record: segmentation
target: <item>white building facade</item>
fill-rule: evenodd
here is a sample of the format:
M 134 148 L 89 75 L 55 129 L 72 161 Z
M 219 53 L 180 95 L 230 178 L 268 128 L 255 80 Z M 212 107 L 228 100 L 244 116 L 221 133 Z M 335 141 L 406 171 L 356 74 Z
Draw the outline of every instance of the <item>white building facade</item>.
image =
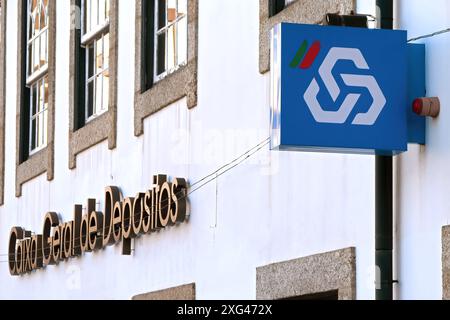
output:
M 375 299 L 375 157 L 365 156 L 270 151 L 267 143 L 270 133 L 270 81 L 268 32 L 271 25 L 281 21 L 317 23 L 329 12 L 375 14 L 375 1 L 297 0 L 270 18 L 267 0 L 122 1 L 118 0 L 54 1 L 2 0 L 0 71 L 0 132 L 1 188 L 0 225 L 0 299 L 176 299 L 271 299 L 324 296 L 345 299 Z M 395 296 L 399 299 L 440 299 L 450 297 L 447 273 L 450 269 L 445 226 L 450 224 L 450 203 L 447 194 L 450 155 L 445 123 L 447 102 L 450 98 L 446 69 L 450 35 L 446 33 L 417 41 L 426 44 L 427 95 L 440 97 L 442 109 L 438 119 L 428 121 L 426 146 L 410 146 L 408 152 L 395 158 L 395 181 Z M 10 275 L 9 242 L 13 226 L 42 235 L 46 213 L 55 212 L 61 224 L 74 220 L 74 205 L 81 205 L 82 215 L 95 211 L 105 213 L 105 187 L 116 186 L 124 199 L 152 189 L 155 175 L 186 179 L 189 217 L 182 223 L 131 239 L 129 255 L 122 255 L 124 241 L 20 275 Z M 407 30 L 410 38 L 449 28 L 450 24 L 448 1 L 395 1 L 395 27 Z M 101 227 L 93 237 L 102 237 Z

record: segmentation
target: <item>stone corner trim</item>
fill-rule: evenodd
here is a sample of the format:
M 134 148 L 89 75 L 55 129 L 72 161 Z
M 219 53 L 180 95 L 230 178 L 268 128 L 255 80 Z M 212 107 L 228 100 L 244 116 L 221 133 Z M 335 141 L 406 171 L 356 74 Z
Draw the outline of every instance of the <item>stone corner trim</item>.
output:
M 356 300 L 356 248 L 347 248 L 341 250 L 315 255 L 298 259 L 269 265 L 257 268 L 256 290 L 258 300 L 274 300 L 305 296 L 334 291 L 338 291 L 338 296 L 339 300 Z
M 442 274 L 443 280 L 442 278 L 443 284 L 443 300 L 450 300 L 450 226 L 444 226 L 442 229 Z
M 185 97 L 187 98 L 187 107 L 190 109 L 197 105 L 198 61 L 198 4 L 199 0 L 192 0 L 188 1 L 188 61 L 186 65 L 153 85 L 150 89 L 143 91 L 141 79 L 142 65 L 142 0 L 136 0 L 136 26 L 135 45 L 136 49 L 135 60 L 135 86 L 134 119 L 135 135 L 140 137 L 144 132 L 143 124 L 144 119 L 173 103 Z
M 259 69 L 261 74 L 268 72 L 270 68 L 270 30 L 277 24 L 281 22 L 285 22 L 311 24 L 316 24 L 322 21 L 326 13 L 332 13 L 349 14 L 351 11 L 356 9 L 356 0 L 323 0 L 319 1 L 315 0 L 303 0 L 294 2 L 282 11 L 273 17 L 269 17 L 269 0 L 260 0 L 260 30 L 259 53 Z
M 21 197 L 23 184 L 47 172 L 47 180 L 50 181 L 54 179 L 54 146 L 55 124 L 55 88 L 56 66 L 56 41 L 49 41 L 48 62 L 49 101 L 48 106 L 48 139 L 46 148 L 29 157 L 25 162 L 21 163 L 20 159 L 21 141 L 20 137 L 21 133 L 22 118 L 21 110 L 24 103 L 23 96 L 24 70 L 23 57 L 25 48 L 21 45 L 24 32 L 23 27 L 23 19 L 27 19 L 22 15 L 24 2 L 25 1 L 18 1 L 18 57 L 17 86 L 18 92 L 17 96 L 16 123 L 16 197 Z M 56 1 L 49 1 L 49 39 L 56 39 Z
M 76 82 L 75 45 L 75 26 L 71 27 L 70 38 L 70 104 L 69 115 L 70 119 L 69 142 L 69 169 L 76 169 L 76 159 L 77 155 L 102 142 L 108 139 L 108 148 L 111 150 L 115 149 L 117 144 L 117 102 L 118 66 L 118 21 L 119 17 L 118 6 L 118 0 L 112 0 L 110 12 L 110 62 L 109 67 L 110 73 L 109 104 L 108 111 L 79 129 L 75 131 L 75 108 Z M 75 6 L 76 0 L 71 0 L 71 5 Z
M 132 300 L 191 300 L 196 300 L 196 292 L 195 283 L 191 283 L 193 284 L 189 284 L 158 291 L 137 295 L 132 298 Z

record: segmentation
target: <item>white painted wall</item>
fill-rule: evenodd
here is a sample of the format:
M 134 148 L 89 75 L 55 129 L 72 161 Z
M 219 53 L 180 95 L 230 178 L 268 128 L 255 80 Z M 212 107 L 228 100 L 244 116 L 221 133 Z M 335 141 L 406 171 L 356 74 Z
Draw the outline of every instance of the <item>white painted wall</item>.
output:
M 15 134 L 17 5 L 15 1 L 8 2 L 6 150 L 6 203 L 0 210 L 0 262 L 0 298 L 129 299 L 135 294 L 157 290 L 196 281 L 198 299 L 253 299 L 256 295 L 256 267 L 277 262 L 352 246 L 357 248 L 357 287 L 359 299 L 373 299 L 374 295 L 374 164 L 373 157 L 291 153 L 270 153 L 266 148 L 252 159 L 191 196 L 192 216 L 189 224 L 136 240 L 134 256 L 122 257 L 118 246 L 18 278 L 10 278 L 5 260 L 10 227 L 18 225 L 40 232 L 44 213 L 57 210 L 66 220 L 72 220 L 72 204 L 83 203 L 89 197 L 103 198 L 103 187 L 113 184 L 121 187 L 124 195 L 129 196 L 150 187 L 151 175 L 159 173 L 186 177 L 193 183 L 257 144 L 269 136 L 269 118 L 268 75 L 263 76 L 258 73 L 259 0 L 200 0 L 199 51 L 199 105 L 189 112 L 183 99 L 145 121 L 145 135 L 136 139 L 133 133 L 135 1 L 120 1 L 119 37 L 118 148 L 110 152 L 105 142 L 79 155 L 77 170 L 68 171 L 69 2 L 57 1 L 56 156 L 55 180 L 49 183 L 44 175 L 26 184 L 21 199 L 14 198 L 15 164 Z M 438 282 L 429 287 L 432 298 L 439 295 Z M 439 230 L 435 231 L 433 245 L 437 245 Z M 416 225 L 405 223 L 405 233 Z M 426 253 L 437 260 L 433 248 Z M 439 210 L 430 209 L 430 214 L 439 214 Z M 412 269 L 407 278 L 416 276 Z M 170 128 L 178 134 L 168 134 Z M 437 264 L 438 260 L 422 264 Z
M 426 60 L 427 96 L 440 96 L 442 108 L 441 114 L 437 120 L 428 120 L 427 138 L 428 142 L 426 147 L 410 147 L 410 151 L 399 158 L 400 172 L 400 191 L 399 207 L 400 223 L 398 229 L 400 264 L 399 268 L 400 286 L 400 298 L 405 299 L 442 299 L 441 227 L 450 224 L 450 204 L 448 194 L 450 186 L 450 172 L 448 164 L 450 160 L 449 136 L 445 125 L 450 119 L 450 114 L 447 108 L 450 101 L 450 92 L 448 88 L 450 63 L 448 57 L 450 50 L 450 34 L 448 33 L 417 42 L 426 44 L 427 55 Z M 450 27 L 450 2 L 443 0 L 424 1 L 412 0 L 398 0 L 399 27 L 408 30 L 409 38 L 420 36 Z

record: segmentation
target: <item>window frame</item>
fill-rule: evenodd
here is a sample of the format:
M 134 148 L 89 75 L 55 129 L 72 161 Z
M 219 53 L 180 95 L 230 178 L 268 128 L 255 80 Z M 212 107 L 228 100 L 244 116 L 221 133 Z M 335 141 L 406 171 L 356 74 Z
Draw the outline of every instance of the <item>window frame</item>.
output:
M 55 123 L 55 110 L 56 42 L 50 39 L 56 39 L 56 0 L 49 0 L 48 5 L 48 23 L 47 68 L 45 68 L 46 75 L 42 75 L 43 69 L 36 73 L 33 78 L 28 78 L 28 42 L 29 38 L 28 21 L 28 0 L 18 0 L 17 34 L 18 44 L 17 59 L 17 97 L 16 112 L 17 116 L 16 129 L 16 197 L 22 196 L 22 185 L 45 173 L 47 174 L 47 180 L 50 181 L 54 179 L 54 145 Z M 42 79 L 47 76 L 48 82 L 48 100 L 46 128 L 44 128 L 47 138 L 47 144 L 38 150 L 29 151 L 31 143 L 30 137 L 31 111 L 29 80 L 37 80 Z M 42 78 L 36 78 L 39 74 Z

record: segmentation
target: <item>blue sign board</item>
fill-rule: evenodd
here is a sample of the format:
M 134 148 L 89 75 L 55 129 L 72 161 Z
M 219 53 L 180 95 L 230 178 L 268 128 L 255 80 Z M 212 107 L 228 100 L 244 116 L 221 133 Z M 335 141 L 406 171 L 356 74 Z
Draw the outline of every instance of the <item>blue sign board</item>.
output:
M 271 60 L 272 149 L 285 150 L 296 150 L 391 155 L 406 151 L 408 139 L 407 126 L 407 37 L 406 31 L 400 31 L 281 23 L 272 29 Z

